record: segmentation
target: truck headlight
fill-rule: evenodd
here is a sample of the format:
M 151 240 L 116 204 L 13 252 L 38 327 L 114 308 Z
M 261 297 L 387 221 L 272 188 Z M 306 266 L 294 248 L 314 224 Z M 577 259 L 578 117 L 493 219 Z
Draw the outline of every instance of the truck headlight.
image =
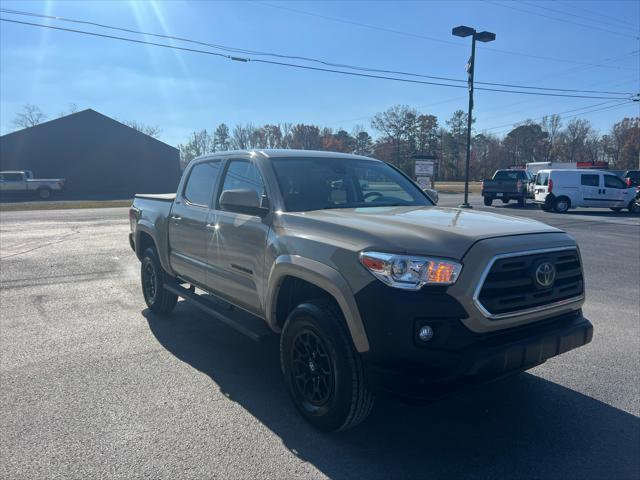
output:
M 366 251 L 360 253 L 360 262 L 377 278 L 388 285 L 397 288 L 412 290 L 418 290 L 425 285 L 451 285 L 455 283 L 462 268 L 461 264 L 452 260 L 437 258 L 394 254 Z

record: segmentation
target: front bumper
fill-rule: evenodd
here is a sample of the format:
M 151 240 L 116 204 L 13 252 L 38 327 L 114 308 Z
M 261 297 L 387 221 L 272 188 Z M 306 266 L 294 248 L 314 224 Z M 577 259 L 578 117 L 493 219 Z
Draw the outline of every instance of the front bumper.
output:
M 388 364 L 372 361 L 367 363 L 367 373 L 369 381 L 374 390 L 392 397 L 410 401 L 429 401 L 460 392 L 474 386 L 502 378 L 534 367 L 543 363 L 548 359 L 589 343 L 593 335 L 593 326 L 580 310 L 524 326 L 487 334 L 469 334 L 453 340 L 451 344 L 442 349 L 435 348 L 432 353 L 427 346 L 423 347 L 423 359 L 415 358 L 416 362 L 402 365 L 395 363 Z M 447 362 L 442 361 L 431 364 L 432 357 L 429 353 L 439 354 L 441 361 L 446 353 Z

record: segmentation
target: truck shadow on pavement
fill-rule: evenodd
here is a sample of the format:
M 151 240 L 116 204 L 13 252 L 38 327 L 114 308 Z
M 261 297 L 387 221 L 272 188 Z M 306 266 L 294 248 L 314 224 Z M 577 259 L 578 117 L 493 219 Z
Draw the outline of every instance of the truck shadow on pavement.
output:
M 463 395 L 423 406 L 406 405 L 379 399 L 372 415 L 365 423 L 351 431 L 329 434 L 316 431 L 298 415 L 286 392 L 279 367 L 278 336 L 259 343 L 251 341 L 184 302 L 180 302 L 170 317 L 160 317 L 147 310 L 143 311 L 152 333 L 165 348 L 179 359 L 209 376 L 230 400 L 236 402 L 277 435 L 292 453 L 330 477 L 371 478 L 616 478 L 637 478 L 640 471 L 638 448 L 640 436 L 640 418 L 532 374 L 525 373 L 509 381 L 493 384 Z

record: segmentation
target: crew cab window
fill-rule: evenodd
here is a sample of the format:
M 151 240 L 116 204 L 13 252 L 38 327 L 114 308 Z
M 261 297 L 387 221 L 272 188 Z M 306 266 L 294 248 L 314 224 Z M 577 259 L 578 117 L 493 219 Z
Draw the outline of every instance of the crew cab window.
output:
M 197 164 L 193 167 L 186 184 L 183 195 L 188 202 L 200 206 L 208 206 L 210 202 L 212 194 L 220 168 L 220 161 L 210 161 Z
M 599 185 L 599 175 L 589 174 L 582 174 L 581 177 L 581 185 L 586 186 L 593 186 L 598 187 Z
M 24 176 L 20 173 L 4 173 L 3 176 L 4 181 L 22 181 Z
M 616 176 L 610 175 L 605 175 L 604 178 L 604 186 L 609 188 L 624 189 L 628 188 L 626 184 L 620 179 Z
M 538 185 L 542 186 L 546 186 L 548 185 L 549 173 L 547 172 L 542 172 L 544 173 L 539 173 L 536 175 L 536 179 L 535 184 Z
M 245 160 L 232 160 L 229 165 L 226 172 L 222 189 L 220 195 L 224 190 L 247 189 L 251 189 L 257 192 L 260 197 L 265 196 L 265 190 L 263 181 L 258 169 L 252 162 Z

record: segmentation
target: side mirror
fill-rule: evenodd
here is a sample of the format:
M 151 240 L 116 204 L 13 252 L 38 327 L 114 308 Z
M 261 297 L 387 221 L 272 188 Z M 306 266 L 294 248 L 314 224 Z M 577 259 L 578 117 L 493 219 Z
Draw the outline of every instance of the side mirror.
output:
M 438 192 L 434 189 L 427 188 L 423 189 L 426 194 L 436 206 L 438 203 L 439 197 Z
M 261 206 L 260 197 L 256 191 L 252 189 L 234 189 L 223 191 L 220 198 L 220 206 L 225 210 L 263 217 L 268 213 L 268 209 Z

